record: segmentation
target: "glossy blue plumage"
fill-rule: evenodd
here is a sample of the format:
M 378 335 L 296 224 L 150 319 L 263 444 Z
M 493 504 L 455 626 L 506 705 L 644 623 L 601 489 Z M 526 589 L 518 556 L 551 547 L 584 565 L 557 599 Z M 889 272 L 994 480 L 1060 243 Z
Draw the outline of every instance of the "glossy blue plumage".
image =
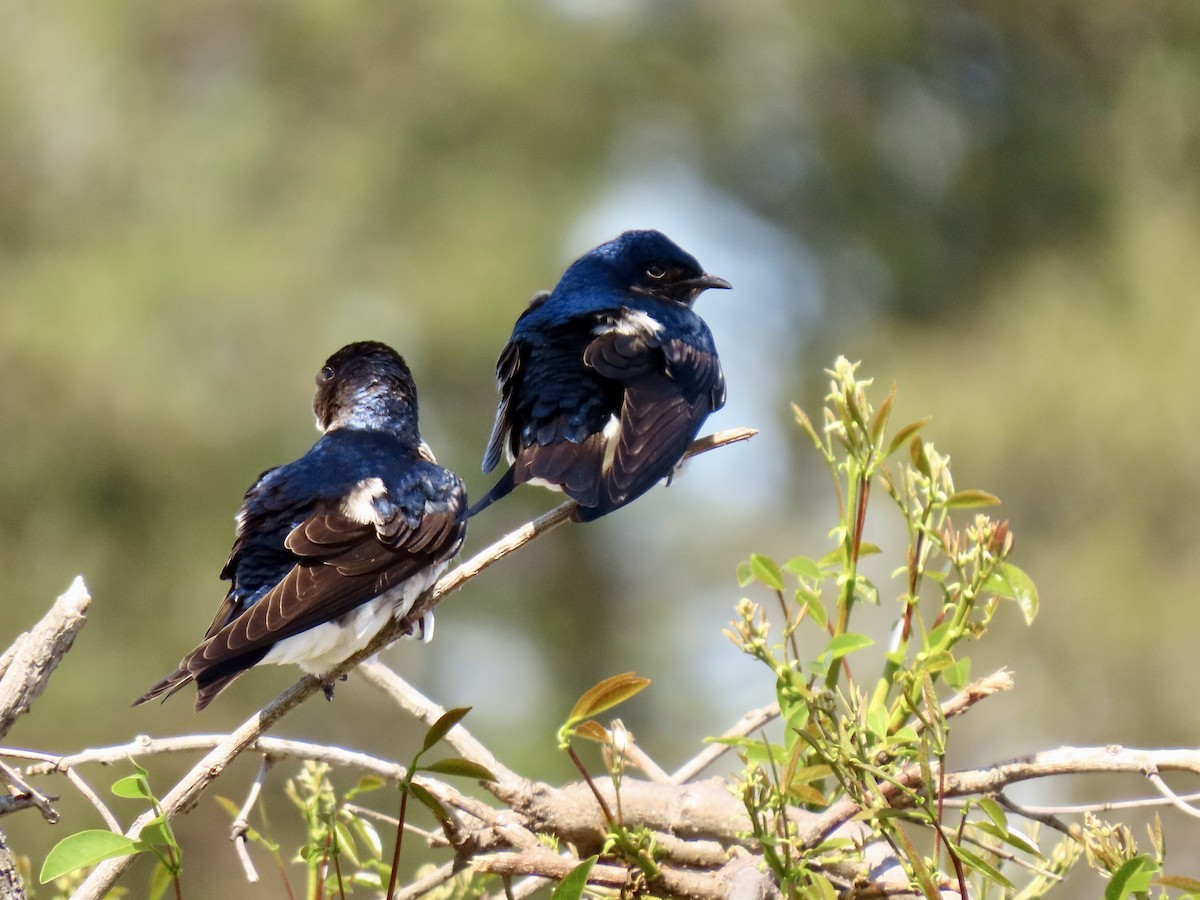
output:
M 436 464 L 419 434 L 415 385 L 402 359 L 386 345 L 366 342 L 347 346 L 331 357 L 319 375 L 314 410 L 323 435 L 300 460 L 264 472 L 248 491 L 237 517 L 237 537 L 221 577 L 232 583 L 202 643 L 180 663 L 180 667 L 149 690 L 138 702 L 173 693 L 194 679 L 200 709 L 243 672 L 259 662 L 296 663 L 307 671 L 322 675 L 362 647 L 394 616 L 400 618 L 443 569 L 462 543 L 466 526 L 466 493 L 460 478 Z
M 696 259 L 657 231 L 629 231 L 585 254 L 568 268 L 551 294 L 538 295 L 517 321 L 496 368 L 501 400 L 483 464 L 484 472 L 493 470 L 504 456 L 514 464 L 470 513 L 476 513 L 524 482 L 537 482 L 560 488 L 580 504 L 574 518 L 587 522 L 628 503 L 670 474 L 707 416 L 725 403 L 725 383 L 712 333 L 691 307 L 698 295 L 708 288 L 729 288 L 727 281 L 705 273 Z

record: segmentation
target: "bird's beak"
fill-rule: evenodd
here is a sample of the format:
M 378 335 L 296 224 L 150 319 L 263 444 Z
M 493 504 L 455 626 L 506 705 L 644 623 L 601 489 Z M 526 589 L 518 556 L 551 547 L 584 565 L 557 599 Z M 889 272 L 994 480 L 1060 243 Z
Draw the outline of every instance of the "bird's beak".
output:
M 708 289 L 732 289 L 731 283 L 725 279 L 718 276 L 705 273 L 695 278 L 682 282 L 680 286 L 685 286 L 693 291 L 693 296 L 697 295 L 701 292 Z

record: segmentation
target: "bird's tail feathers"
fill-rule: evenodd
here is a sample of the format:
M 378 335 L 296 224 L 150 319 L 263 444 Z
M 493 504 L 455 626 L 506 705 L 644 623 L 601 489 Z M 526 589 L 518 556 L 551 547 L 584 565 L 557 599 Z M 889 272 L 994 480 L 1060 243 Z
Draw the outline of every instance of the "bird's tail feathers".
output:
M 466 516 L 471 518 L 497 501 L 508 495 L 516 487 L 515 476 L 515 466 L 510 466 L 504 474 L 483 497 L 468 509 Z
M 197 686 L 197 696 L 195 707 L 197 711 L 203 710 L 222 691 L 227 687 L 245 671 L 245 667 L 221 673 L 219 669 L 200 672 L 198 678 L 196 673 L 181 667 L 151 687 L 144 695 L 133 702 L 132 706 L 137 706 L 159 697 L 164 701 L 194 681 Z
M 159 697 L 164 701 L 193 681 L 194 675 L 182 667 L 164 678 L 153 686 L 143 695 L 132 703 L 131 706 L 137 706 Z

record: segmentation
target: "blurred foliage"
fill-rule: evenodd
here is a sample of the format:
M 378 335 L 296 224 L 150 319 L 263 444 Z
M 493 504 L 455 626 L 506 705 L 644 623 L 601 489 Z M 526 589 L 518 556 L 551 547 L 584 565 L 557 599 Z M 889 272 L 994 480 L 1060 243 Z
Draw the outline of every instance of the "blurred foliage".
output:
M 756 425 L 762 447 L 786 448 L 789 399 L 810 405 L 835 354 L 868 359 L 874 374 L 905 385 L 898 416 L 934 411 L 940 441 L 958 450 L 960 479 L 996 488 L 1048 606 L 1040 629 L 1007 634 L 1020 649 L 1016 718 L 976 737 L 989 756 L 1060 742 L 1196 743 L 1191 697 L 1200 469 L 1193 394 L 1200 377 L 1200 177 L 1200 7 L 1193 3 L 803 2 L 423 2 L 383 5 L 301 2 L 4 4 L 0 41 L 0 523 L 0 645 L 36 620 L 78 571 L 96 595 L 91 622 L 48 693 L 10 739 L 63 752 L 150 732 L 228 728 L 291 680 L 294 672 L 256 672 L 198 720 L 186 700 L 131 714 L 124 707 L 196 642 L 224 591 L 218 579 L 241 494 L 259 472 L 308 448 L 312 375 L 326 356 L 349 339 L 386 339 L 409 358 L 422 389 L 423 428 L 442 461 L 483 491 L 478 465 L 495 406 L 491 367 L 517 312 L 577 254 L 623 227 L 660 225 L 741 291 L 701 304 L 727 360 L 731 404 L 712 423 Z M 822 526 L 809 463 L 759 465 L 753 448 L 694 463 L 678 484 L 597 525 L 560 531 L 444 606 L 436 642 L 390 653 L 444 705 L 475 705 L 478 733 L 515 765 L 553 765 L 553 710 L 612 670 L 646 672 L 678 728 L 645 738 L 669 756 L 747 703 L 745 670 L 718 649 L 735 564 L 752 547 L 783 553 Z M 420 739 L 412 724 L 372 716 L 374 698 L 351 683 L 333 707 L 311 704 L 286 729 L 336 728 L 346 743 L 399 755 Z M 531 489 L 473 524 L 472 550 L 551 501 Z M 12 843 L 40 855 L 56 838 L 29 814 L 4 822 Z M 180 824 L 195 835 L 222 832 L 218 810 Z M 771 264 L 784 273 L 773 297 L 749 291 Z M 726 707 L 687 700 L 696 693 L 728 695 Z

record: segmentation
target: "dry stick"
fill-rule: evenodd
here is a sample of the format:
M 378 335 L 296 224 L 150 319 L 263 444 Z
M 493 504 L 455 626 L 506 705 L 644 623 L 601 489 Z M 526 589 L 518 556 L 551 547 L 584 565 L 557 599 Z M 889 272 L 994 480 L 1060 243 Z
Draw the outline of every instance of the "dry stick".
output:
M 5 663 L 0 679 L 0 739 L 4 736 L 19 717 L 28 711 L 31 705 L 44 690 L 52 673 L 72 645 L 76 636 L 85 623 L 87 611 L 91 598 L 82 577 L 77 576 L 67 590 L 57 598 L 51 609 L 30 632 L 20 635 L 3 658 Z
M 674 784 L 683 784 L 690 781 L 722 755 L 731 749 L 731 745 L 714 743 L 710 745 L 670 775 L 668 781 Z M 775 702 L 765 707 L 749 711 L 742 716 L 739 721 L 722 735 L 723 738 L 742 737 L 758 729 L 780 715 L 779 704 Z
M 264 755 L 257 774 L 248 793 L 247 798 L 237 815 L 231 827 L 231 839 L 235 845 L 235 850 L 242 865 L 248 882 L 257 883 L 259 877 L 248 851 L 249 816 L 259 796 L 267 774 L 273 762 L 272 756 Z
M 4 763 L 0 761 L 0 781 L 6 782 L 9 786 L 8 794 L 12 797 L 26 799 L 41 812 L 45 821 L 51 824 L 57 824 L 60 819 L 58 812 L 51 806 L 51 798 L 43 794 L 28 784 L 18 772 Z
M 1160 793 L 1178 810 L 1194 818 L 1200 818 L 1200 809 L 1190 804 L 1182 797 L 1174 792 L 1156 772 L 1148 772 L 1147 777 Z
M 326 677 L 330 680 L 336 679 L 398 638 L 411 633 L 415 623 L 449 594 L 457 590 L 492 564 L 568 519 L 576 505 L 570 500 L 506 536 L 441 578 L 427 594 L 420 598 L 401 621 L 392 621 L 362 650 L 332 670 Z M 168 819 L 193 805 L 201 794 L 230 763 L 276 722 L 315 692 L 323 680 L 307 675 L 249 719 L 199 762 L 162 798 L 162 815 Z M 132 862 L 132 855 L 101 862 L 74 894 L 74 900 L 100 900 Z M 694 441 L 684 458 L 751 438 L 758 432 L 754 429 L 738 427 Z M 135 840 L 149 821 L 156 817 L 152 809 L 139 817 L 126 833 Z
M 427 725 L 433 725 L 446 711 L 424 695 L 395 672 L 376 658 L 360 664 L 359 673 L 366 681 L 384 692 L 386 696 L 415 718 Z M 485 746 L 472 736 L 460 722 L 451 729 L 444 739 L 459 755 L 483 766 L 496 775 L 497 781 L 507 781 L 522 782 L 526 780 L 503 765 Z

